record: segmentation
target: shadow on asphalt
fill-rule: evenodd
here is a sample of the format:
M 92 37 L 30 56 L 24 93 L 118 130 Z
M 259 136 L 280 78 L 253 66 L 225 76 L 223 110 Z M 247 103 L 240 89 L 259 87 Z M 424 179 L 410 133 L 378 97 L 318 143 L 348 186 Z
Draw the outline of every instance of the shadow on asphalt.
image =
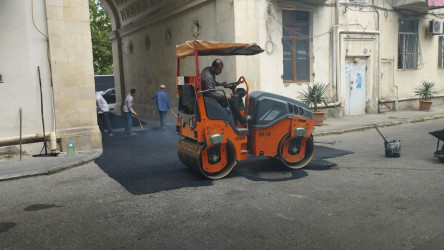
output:
M 153 129 L 138 132 L 133 136 L 125 136 L 116 132 L 114 137 L 103 137 L 103 155 L 94 161 L 103 171 L 118 182 L 131 193 L 136 195 L 152 193 L 186 187 L 196 187 L 212 185 L 213 181 L 209 180 L 182 164 L 177 157 L 176 144 L 178 137 L 175 131 L 175 126 L 168 126 L 167 130 Z M 243 177 L 253 181 L 283 181 L 297 179 L 307 176 L 307 170 L 328 170 L 336 166 L 336 165 L 324 159 L 350 154 L 351 152 L 316 145 L 314 159 L 303 169 L 294 170 L 287 168 L 274 159 L 262 157 L 252 157 L 244 162 L 239 162 L 227 178 Z
M 245 161 L 238 163 L 230 175 L 230 177 L 241 176 L 254 181 L 267 181 L 271 182 L 282 181 L 297 179 L 307 176 L 306 170 L 329 170 L 337 165 L 324 159 L 337 157 L 353 153 L 353 152 L 321 146 L 315 146 L 315 153 L 311 162 L 302 169 L 290 169 L 284 165 L 278 160 L 266 157 L 252 157 Z

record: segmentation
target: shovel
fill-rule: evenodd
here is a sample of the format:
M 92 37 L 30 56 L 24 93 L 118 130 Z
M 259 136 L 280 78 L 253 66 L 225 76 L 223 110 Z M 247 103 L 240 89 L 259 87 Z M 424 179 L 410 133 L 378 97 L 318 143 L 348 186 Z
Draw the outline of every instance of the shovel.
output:
M 376 125 L 377 124 L 373 124 L 373 125 L 382 138 L 383 138 L 384 142 L 385 155 L 386 157 L 395 158 L 400 157 L 401 143 L 401 141 L 399 140 L 392 140 L 388 141 L 386 138 L 380 131 Z

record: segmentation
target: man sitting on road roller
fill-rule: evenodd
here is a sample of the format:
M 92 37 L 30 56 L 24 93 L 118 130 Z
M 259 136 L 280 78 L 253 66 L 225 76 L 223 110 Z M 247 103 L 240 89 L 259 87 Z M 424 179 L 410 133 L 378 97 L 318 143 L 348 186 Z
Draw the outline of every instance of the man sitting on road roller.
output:
M 216 86 L 227 86 L 227 82 L 220 83 L 216 81 L 215 76 L 221 74 L 224 66 L 222 60 L 217 59 L 212 62 L 211 67 L 207 67 L 202 70 L 201 75 L 202 90 L 206 90 L 215 89 Z M 218 91 L 213 91 L 209 92 L 205 92 L 205 96 L 211 97 L 217 100 L 220 104 L 225 102 L 225 97 L 228 101 L 231 109 L 233 112 L 234 118 L 240 122 L 241 124 L 245 124 L 248 120 L 248 119 L 242 116 L 240 112 L 238 104 L 235 101 L 230 94 L 223 95 Z

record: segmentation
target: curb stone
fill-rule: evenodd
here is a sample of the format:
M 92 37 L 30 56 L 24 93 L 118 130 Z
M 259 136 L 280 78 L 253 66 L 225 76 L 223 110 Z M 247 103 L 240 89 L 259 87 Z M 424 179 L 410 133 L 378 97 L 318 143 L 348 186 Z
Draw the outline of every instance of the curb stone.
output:
M 399 120 L 381 123 L 380 123 L 375 124 L 379 127 L 386 127 L 398 125 L 407 123 L 411 123 L 422 122 L 432 120 L 443 119 L 444 115 L 437 115 L 439 116 L 435 116 L 420 118 L 418 118 L 410 120 Z M 313 136 L 322 136 L 335 135 L 347 133 L 352 132 L 363 131 L 367 130 L 372 129 L 374 128 L 373 124 L 369 125 L 365 125 L 358 127 L 348 129 L 329 131 L 323 132 L 313 133 Z

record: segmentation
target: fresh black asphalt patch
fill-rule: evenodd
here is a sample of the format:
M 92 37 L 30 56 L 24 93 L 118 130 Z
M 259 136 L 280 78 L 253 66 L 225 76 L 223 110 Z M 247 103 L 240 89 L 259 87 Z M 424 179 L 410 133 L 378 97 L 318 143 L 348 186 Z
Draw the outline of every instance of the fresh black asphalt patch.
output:
M 0 222 L 0 233 L 4 233 L 8 231 L 10 229 L 16 226 L 18 224 L 14 222 Z
M 127 137 L 115 132 L 113 137 L 103 137 L 103 155 L 94 161 L 101 169 L 130 192 L 135 195 L 152 193 L 186 187 L 196 187 L 212 185 L 213 181 L 206 178 L 182 164 L 177 157 L 177 144 L 178 137 L 174 125 L 169 125 L 166 130 L 154 129 L 136 132 L 136 135 Z M 251 157 L 247 160 L 238 163 L 230 174 L 226 178 L 243 177 L 253 181 L 284 181 L 302 178 L 308 175 L 306 170 L 329 170 L 337 165 L 325 160 L 326 159 L 336 157 L 352 153 L 352 152 L 316 145 L 314 158 L 305 168 L 295 170 L 287 168 L 275 159 L 263 157 Z
M 25 208 L 24 207 L 24 211 L 36 211 L 44 209 L 47 209 L 55 207 L 61 207 L 53 204 L 34 204 L 29 206 Z

